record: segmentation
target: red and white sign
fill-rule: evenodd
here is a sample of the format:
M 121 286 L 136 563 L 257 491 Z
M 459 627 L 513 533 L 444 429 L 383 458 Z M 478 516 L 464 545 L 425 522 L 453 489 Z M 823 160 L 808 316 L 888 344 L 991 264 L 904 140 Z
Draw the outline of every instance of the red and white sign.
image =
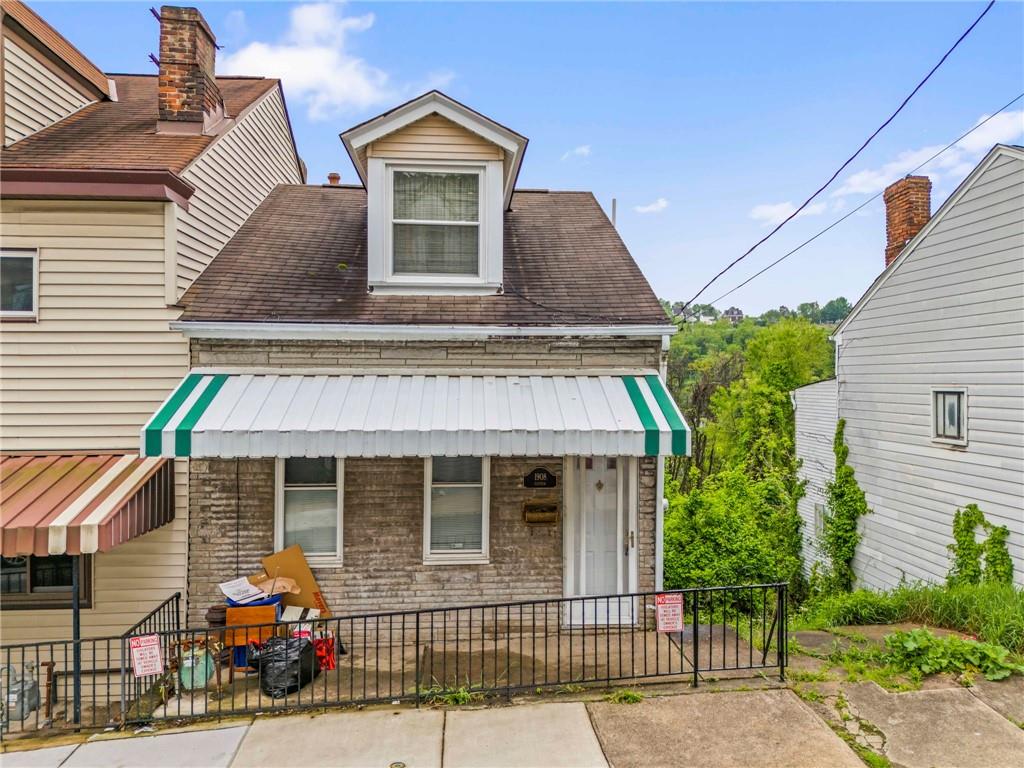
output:
M 672 594 L 656 594 L 655 599 L 658 632 L 683 632 L 683 596 L 680 592 Z
M 155 635 L 135 636 L 129 639 L 130 652 L 133 671 L 136 677 L 142 677 L 163 674 L 164 668 L 159 635 Z

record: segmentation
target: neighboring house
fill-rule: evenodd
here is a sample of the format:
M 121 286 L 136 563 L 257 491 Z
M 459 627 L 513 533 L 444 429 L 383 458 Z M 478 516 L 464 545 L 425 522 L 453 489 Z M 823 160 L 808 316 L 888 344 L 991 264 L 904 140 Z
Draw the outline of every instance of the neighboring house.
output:
M 137 430 L 188 369 L 188 341 L 168 324 L 180 315 L 179 297 L 276 185 L 302 183 L 302 168 L 296 154 L 279 80 L 214 76 L 214 36 L 196 9 L 163 7 L 160 22 L 160 62 L 158 75 L 106 75 L 23 3 L 4 1 L 3 8 L 3 149 L 0 158 L 2 233 L 0 257 L 0 339 L 2 447 L 0 493 L 2 537 L 2 638 L 4 643 L 65 638 L 71 634 L 70 590 L 75 562 L 80 568 L 82 636 L 118 635 L 173 593 L 186 587 L 188 463 L 139 458 Z
M 744 318 L 744 314 L 738 307 L 730 307 L 722 313 L 721 317 L 727 319 L 733 324 L 739 324 Z
M 834 461 L 833 443 L 837 420 L 836 380 L 834 378 L 803 386 L 793 391 L 791 395 L 795 417 L 796 445 L 796 455 L 800 463 L 800 478 L 805 481 L 804 494 L 798 501 L 798 509 L 802 522 L 805 570 L 809 573 L 814 562 L 820 559 L 818 543 L 821 537 L 827 499 L 827 484 L 834 476 Z
M 260 568 L 260 558 L 283 546 L 300 543 L 335 614 L 648 590 L 661 586 L 662 456 L 688 452 L 689 433 L 661 378 L 672 323 L 592 193 L 514 189 L 527 139 L 435 90 L 341 134 L 363 185 L 278 186 L 181 299 L 186 311 L 174 325 L 191 340 L 192 370 L 141 433 L 144 456 L 189 456 L 190 460 L 189 617 L 200 625 L 208 606 L 223 601 L 216 584 Z M 571 621 L 631 621 L 633 601 L 588 606 Z
M 833 333 L 837 348 L 837 416 L 845 419 L 850 463 L 873 511 L 861 523 L 863 537 L 853 565 L 860 584 L 883 589 L 905 581 L 942 581 L 948 573 L 954 511 L 976 502 L 991 523 L 1007 526 L 1016 582 L 1024 585 L 1024 205 L 1024 148 L 996 145 L 934 215 L 930 214 L 930 181 L 925 177 L 906 177 L 886 189 L 887 227 L 886 268 Z M 798 452 L 805 462 L 803 473 L 811 485 L 819 482 L 811 468 L 834 465 L 830 445 L 835 424 L 826 416 L 828 383 L 796 391 Z

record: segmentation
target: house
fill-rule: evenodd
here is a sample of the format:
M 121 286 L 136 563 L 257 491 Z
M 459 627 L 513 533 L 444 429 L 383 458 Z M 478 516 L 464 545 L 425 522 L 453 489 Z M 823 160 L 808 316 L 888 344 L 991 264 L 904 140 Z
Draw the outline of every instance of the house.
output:
M 160 13 L 160 61 L 157 75 L 105 74 L 29 7 L 5 0 L 3 7 L 3 127 L 0 262 L 0 341 L 2 445 L 0 495 L 2 538 L 2 640 L 7 643 L 60 639 L 71 635 L 71 586 L 78 575 L 82 637 L 119 635 L 185 584 L 188 525 L 188 461 L 139 458 L 137 431 L 189 367 L 189 341 L 168 326 L 181 314 L 180 297 L 251 213 L 278 184 L 303 182 L 279 80 L 215 75 L 215 37 L 198 10 L 165 6 Z
M 744 314 L 738 307 L 731 306 L 721 314 L 721 317 L 728 320 L 734 325 L 740 323 L 744 318 Z
M 359 185 L 277 186 L 182 297 L 185 312 L 172 325 L 190 339 L 191 369 L 141 432 L 143 456 L 189 457 L 189 618 L 200 625 L 209 606 L 223 601 L 216 584 L 258 570 L 262 555 L 300 543 L 332 612 L 342 614 L 653 590 L 661 586 L 662 458 L 689 450 L 689 431 L 663 383 L 666 349 L 675 328 L 592 193 L 515 189 L 527 138 L 435 90 L 340 134 L 361 181 Z M 633 601 L 589 603 L 571 621 L 633 622 Z
M 836 417 L 845 419 L 849 459 L 872 513 L 861 520 L 862 539 L 854 563 L 857 581 L 871 588 L 890 588 L 904 581 L 942 581 L 947 575 L 955 509 L 976 502 L 992 524 L 1007 526 L 1016 584 L 1024 583 L 1024 329 L 1024 148 L 997 144 L 937 211 L 930 217 L 930 182 L 926 177 L 908 176 L 886 189 L 887 235 L 884 270 L 832 334 L 836 345 L 836 379 L 796 390 L 797 446 L 809 492 L 800 509 L 806 521 L 811 521 L 826 477 L 822 469 L 835 467 L 830 448 Z

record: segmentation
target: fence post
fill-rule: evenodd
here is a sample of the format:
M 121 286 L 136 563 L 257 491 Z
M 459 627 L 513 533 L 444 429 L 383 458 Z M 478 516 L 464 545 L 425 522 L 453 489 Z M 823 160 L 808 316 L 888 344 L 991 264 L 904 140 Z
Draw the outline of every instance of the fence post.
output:
M 777 633 L 777 654 L 779 666 L 779 673 L 780 681 L 785 681 L 786 652 L 787 630 L 786 624 L 787 610 L 787 584 L 784 583 L 779 585 L 777 595 L 778 602 L 777 609 L 778 622 Z
M 120 694 L 121 728 L 125 726 L 127 719 L 127 673 L 126 669 L 127 641 L 123 635 L 120 644 L 120 657 L 119 661 L 120 667 L 120 679 L 121 681 Z
M 421 692 L 421 681 L 420 658 L 421 654 L 420 647 L 420 620 L 421 614 L 418 610 L 415 615 L 415 685 L 416 707 L 420 708 Z
M 699 591 L 693 592 L 693 617 L 692 621 L 693 643 L 693 674 L 692 687 L 697 688 L 698 684 L 699 649 L 698 632 L 699 624 L 698 620 L 699 604 Z

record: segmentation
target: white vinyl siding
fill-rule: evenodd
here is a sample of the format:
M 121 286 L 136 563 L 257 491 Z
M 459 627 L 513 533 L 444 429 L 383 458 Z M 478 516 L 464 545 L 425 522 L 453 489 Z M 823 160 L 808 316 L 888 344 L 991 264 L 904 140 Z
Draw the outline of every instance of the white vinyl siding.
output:
M 850 459 L 873 513 L 863 520 L 864 537 L 854 563 L 859 581 L 870 587 L 893 587 L 902 579 L 940 581 L 948 574 L 952 518 L 957 507 L 977 502 L 991 523 L 1010 528 L 1009 549 L 1015 565 L 1015 581 L 1024 584 L 1024 263 L 1024 162 L 1017 151 L 999 151 L 842 329 L 838 356 L 839 416 L 846 418 Z M 968 390 L 967 446 L 945 445 L 934 440 L 933 390 Z
M 3 42 L 4 146 L 9 145 L 65 118 L 93 101 L 73 87 L 14 41 L 5 36 Z
M 188 211 L 178 210 L 177 295 L 181 295 L 206 267 L 256 208 L 278 184 L 302 184 L 301 174 L 296 162 L 283 101 L 279 88 L 274 88 L 188 168 L 182 173 L 182 177 L 196 188 L 196 193 L 190 198 Z
M 800 478 L 805 481 L 805 495 L 798 501 L 798 510 L 803 524 L 804 558 L 805 569 L 809 572 L 812 564 L 819 559 L 816 538 L 816 505 L 826 506 L 826 485 L 834 476 L 835 460 L 833 446 L 837 417 L 836 380 L 832 379 L 799 388 L 793 392 L 796 434 L 796 453 L 801 465 L 798 473 Z
M 188 369 L 188 342 L 178 334 L 168 332 L 168 322 L 179 314 L 164 302 L 164 203 L 119 201 L 1 201 L 3 247 L 39 249 L 39 317 L 36 323 L 4 323 L 0 328 L 0 416 L 5 451 L 49 450 L 138 451 L 138 430 Z M 184 591 L 187 536 L 187 461 L 176 464 L 176 521 L 94 558 L 93 607 L 82 612 L 82 636 L 119 634 L 176 591 Z M 1 640 L 11 642 L 70 637 L 70 613 L 64 609 L 3 612 Z

